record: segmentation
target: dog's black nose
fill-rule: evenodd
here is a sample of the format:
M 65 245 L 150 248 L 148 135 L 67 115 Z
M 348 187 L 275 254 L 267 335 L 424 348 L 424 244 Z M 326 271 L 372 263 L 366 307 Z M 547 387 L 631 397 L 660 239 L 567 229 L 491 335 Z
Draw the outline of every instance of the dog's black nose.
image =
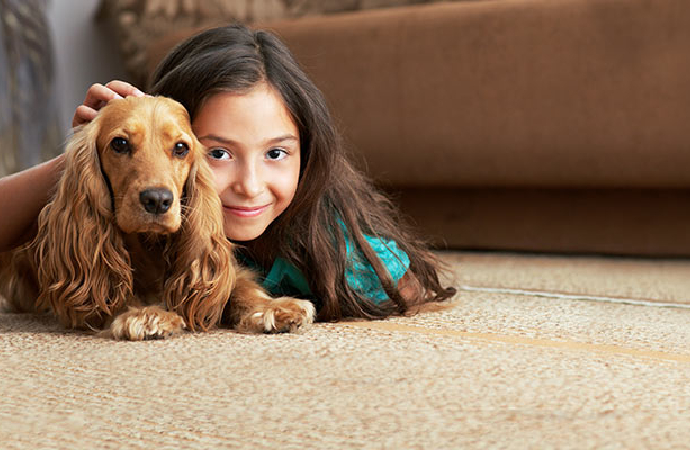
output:
M 144 190 L 140 194 L 140 202 L 148 213 L 157 215 L 166 213 L 172 204 L 174 196 L 170 190 L 163 188 L 153 188 Z

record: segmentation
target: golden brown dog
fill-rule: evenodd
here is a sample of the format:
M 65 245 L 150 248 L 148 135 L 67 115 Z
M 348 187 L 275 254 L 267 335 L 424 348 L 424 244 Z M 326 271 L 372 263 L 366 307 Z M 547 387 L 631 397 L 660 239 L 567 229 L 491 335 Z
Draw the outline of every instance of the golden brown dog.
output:
M 66 327 L 101 329 L 116 339 L 138 340 L 163 338 L 187 328 L 192 331 L 211 329 L 224 321 L 242 331 L 257 332 L 295 331 L 313 322 L 314 308 L 310 302 L 286 297 L 273 299 L 260 288 L 249 271 L 236 266 L 232 246 L 223 233 L 221 205 L 213 186 L 204 148 L 193 135 L 187 113 L 179 103 L 162 97 L 130 98 L 109 102 L 91 123 L 76 130 L 66 149 L 66 167 L 54 198 L 40 213 L 38 234 L 32 242 L 13 252 L 0 255 L 0 292 L 18 311 L 50 309 Z

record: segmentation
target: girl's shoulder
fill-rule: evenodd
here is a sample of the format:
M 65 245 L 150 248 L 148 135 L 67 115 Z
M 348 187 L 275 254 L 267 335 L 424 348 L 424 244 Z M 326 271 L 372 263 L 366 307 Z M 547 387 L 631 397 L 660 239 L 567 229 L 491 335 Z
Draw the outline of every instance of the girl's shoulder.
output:
M 309 283 L 303 273 L 296 267 L 282 257 L 278 257 L 274 260 L 272 265 L 268 271 L 264 269 L 252 259 L 243 253 L 239 252 L 238 257 L 241 264 L 253 270 L 256 274 L 261 285 L 273 296 L 288 296 L 311 297 L 312 293 L 309 287 Z
M 357 247 L 347 230 L 343 227 L 348 263 L 345 274 L 349 285 L 366 297 L 378 302 L 389 300 L 380 280 L 372 266 Z M 409 256 L 403 251 L 395 241 L 364 234 L 365 239 L 387 270 L 395 284 L 403 277 L 409 268 L 410 264 Z
M 239 253 L 238 258 L 243 265 L 255 271 L 263 287 L 273 296 L 296 296 L 306 298 L 312 298 L 313 294 L 309 286 L 309 282 L 303 272 L 289 261 L 281 257 L 276 257 L 268 271 L 261 267 L 254 261 L 243 253 Z M 345 278 L 349 286 L 360 295 L 370 299 L 375 303 L 380 303 L 389 299 L 376 272 L 357 245 L 355 241 L 343 223 L 339 221 L 344 237 L 346 248 Z M 403 251 L 396 241 L 365 234 L 364 238 L 374 251 L 376 255 L 388 271 L 395 285 L 403 277 L 409 268 L 410 262 L 409 256 Z

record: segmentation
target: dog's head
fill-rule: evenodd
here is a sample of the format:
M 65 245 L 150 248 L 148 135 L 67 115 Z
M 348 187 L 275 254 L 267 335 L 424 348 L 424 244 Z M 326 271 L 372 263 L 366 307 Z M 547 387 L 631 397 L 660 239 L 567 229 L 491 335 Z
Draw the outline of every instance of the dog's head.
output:
M 191 329 L 207 329 L 217 323 L 234 282 L 234 262 L 231 245 L 224 234 L 220 199 L 214 188 L 204 149 L 192 133 L 189 118 L 183 106 L 172 100 L 160 97 L 130 97 L 109 102 L 91 123 L 77 129 L 67 145 L 65 168 L 54 199 L 44 208 L 39 218 L 39 233 L 33 244 L 42 301 L 50 305 L 64 323 L 72 327 L 93 324 L 125 307 L 134 287 L 131 257 L 125 245 L 124 233 L 148 233 L 171 235 L 161 262 L 167 264 L 165 285 L 161 300 L 182 316 Z
M 204 157 L 202 147 L 192 132 L 187 112 L 178 102 L 162 97 L 148 97 L 140 98 L 131 97 L 124 99 L 111 101 L 101 111 L 92 125 L 97 136 L 95 140 L 101 167 L 110 189 L 115 220 L 121 230 L 126 233 L 151 233 L 164 234 L 176 232 L 180 228 L 182 217 L 182 198 L 194 162 Z

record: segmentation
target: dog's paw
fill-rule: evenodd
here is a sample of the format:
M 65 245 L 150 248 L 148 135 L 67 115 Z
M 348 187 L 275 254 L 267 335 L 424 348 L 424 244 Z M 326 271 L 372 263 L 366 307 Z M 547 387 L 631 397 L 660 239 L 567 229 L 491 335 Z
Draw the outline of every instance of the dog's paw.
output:
M 309 301 L 288 297 L 282 297 L 273 299 L 266 303 L 257 305 L 245 314 L 240 320 L 236 328 L 238 331 L 256 333 L 269 333 L 296 332 L 301 331 L 309 326 L 313 322 L 316 313 L 314 305 Z
M 170 337 L 182 331 L 185 325 L 183 318 L 176 313 L 167 311 L 158 306 L 151 306 L 142 308 L 134 307 L 130 307 L 128 311 L 116 317 L 110 327 L 110 336 L 117 340 L 128 340 L 132 341 L 164 339 Z

